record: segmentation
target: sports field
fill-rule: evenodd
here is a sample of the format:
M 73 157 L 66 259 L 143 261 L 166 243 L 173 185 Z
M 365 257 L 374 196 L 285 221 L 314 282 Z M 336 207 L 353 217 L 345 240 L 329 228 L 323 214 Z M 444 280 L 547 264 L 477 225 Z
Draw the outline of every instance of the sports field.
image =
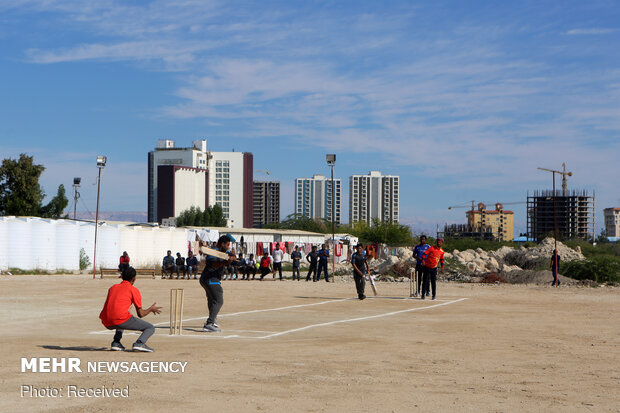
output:
M 93 280 L 88 276 L 0 276 L 0 307 L 3 315 L 0 363 L 0 412 L 54 411 L 59 412 L 168 412 L 172 411 L 359 412 L 464 411 L 504 412 L 519 411 L 620 411 L 620 288 L 595 288 L 438 283 L 438 301 L 410 299 L 408 283 L 378 283 L 379 297 L 358 301 L 353 283 L 224 281 L 225 301 L 219 320 L 222 333 L 201 333 L 206 314 L 206 296 L 196 280 L 137 279 L 135 286 L 141 290 L 145 308 L 155 301 L 164 307 L 162 314 L 144 318 L 159 327 L 148 343 L 155 353 L 109 352 L 112 335 L 97 319 L 108 289 L 117 279 Z M 184 373 L 97 372 L 47 373 L 21 372 L 21 357 L 79 358 L 84 369 L 88 362 L 128 361 L 187 362 Z M 168 336 L 170 288 L 185 288 L 183 336 Z M 68 397 L 67 386 L 83 388 L 129 388 L 129 397 Z M 36 389 L 57 388 L 63 397 L 34 397 L 22 394 L 24 384 Z M 137 336 L 126 332 L 122 343 L 129 348 Z

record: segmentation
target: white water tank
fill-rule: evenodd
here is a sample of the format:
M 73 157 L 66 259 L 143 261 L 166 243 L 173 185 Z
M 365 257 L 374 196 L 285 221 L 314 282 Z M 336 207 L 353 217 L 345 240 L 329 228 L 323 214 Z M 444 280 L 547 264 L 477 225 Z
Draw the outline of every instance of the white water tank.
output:
M 0 269 L 5 271 L 9 269 L 8 256 L 8 219 L 4 217 L 0 217 Z
M 158 253 L 156 253 L 153 247 L 154 245 L 154 238 L 155 228 L 147 227 L 141 227 L 138 231 L 137 243 L 139 247 L 136 255 L 135 253 L 135 262 L 136 268 L 153 268 L 151 267 L 160 268 L 161 266 L 161 258 Z
M 34 218 L 30 221 L 33 247 L 36 245 L 36 249 L 33 248 L 32 261 L 32 269 L 38 269 L 48 271 L 56 271 L 56 221 Z
M 7 224 L 9 237 L 8 242 L 8 268 L 18 268 L 24 270 L 29 270 L 33 269 L 32 262 L 32 258 L 35 253 L 33 248 L 31 236 L 32 228 L 28 218 L 14 218 L 8 220 Z
M 120 250 L 120 229 L 116 226 L 104 224 L 99 226 L 97 238 L 97 247 L 96 268 L 117 268 L 120 256 L 123 253 Z
M 57 270 L 75 271 L 79 270 L 80 252 L 80 246 L 79 231 L 80 227 L 77 222 L 61 220 L 56 223 L 56 266 Z
M 94 223 L 79 223 L 79 250 L 84 249 L 85 253 L 89 260 L 89 264 L 87 269 L 92 269 L 94 248 L 94 243 L 93 245 L 94 237 Z

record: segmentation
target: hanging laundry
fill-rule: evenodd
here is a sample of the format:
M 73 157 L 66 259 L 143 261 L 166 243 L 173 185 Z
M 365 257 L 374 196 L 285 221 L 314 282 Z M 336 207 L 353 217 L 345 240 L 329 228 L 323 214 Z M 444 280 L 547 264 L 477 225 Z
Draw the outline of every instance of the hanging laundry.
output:
M 256 256 L 258 257 L 263 255 L 264 253 L 263 247 L 263 243 L 262 242 L 258 242 L 256 245 Z
M 342 254 L 342 244 L 336 244 L 335 247 L 335 256 L 340 257 Z

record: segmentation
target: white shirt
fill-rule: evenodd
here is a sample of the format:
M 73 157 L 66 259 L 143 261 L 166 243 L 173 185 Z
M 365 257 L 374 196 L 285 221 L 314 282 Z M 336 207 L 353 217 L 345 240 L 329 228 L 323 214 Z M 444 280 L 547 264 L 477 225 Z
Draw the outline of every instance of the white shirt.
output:
M 282 251 L 278 249 L 279 250 L 275 250 L 272 255 L 273 257 L 273 262 L 276 263 L 281 263 L 283 258 L 283 253 Z

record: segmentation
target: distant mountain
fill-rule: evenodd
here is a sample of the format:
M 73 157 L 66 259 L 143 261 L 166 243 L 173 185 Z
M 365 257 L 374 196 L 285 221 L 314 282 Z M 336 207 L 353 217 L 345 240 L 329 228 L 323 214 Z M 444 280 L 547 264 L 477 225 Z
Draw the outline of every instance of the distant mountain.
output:
M 120 221 L 127 221 L 139 223 L 147 223 L 147 212 L 139 211 L 99 211 L 99 220 Z M 95 213 L 81 212 L 76 213 L 76 219 L 89 220 L 95 220 Z M 72 213 L 68 215 L 72 218 Z

